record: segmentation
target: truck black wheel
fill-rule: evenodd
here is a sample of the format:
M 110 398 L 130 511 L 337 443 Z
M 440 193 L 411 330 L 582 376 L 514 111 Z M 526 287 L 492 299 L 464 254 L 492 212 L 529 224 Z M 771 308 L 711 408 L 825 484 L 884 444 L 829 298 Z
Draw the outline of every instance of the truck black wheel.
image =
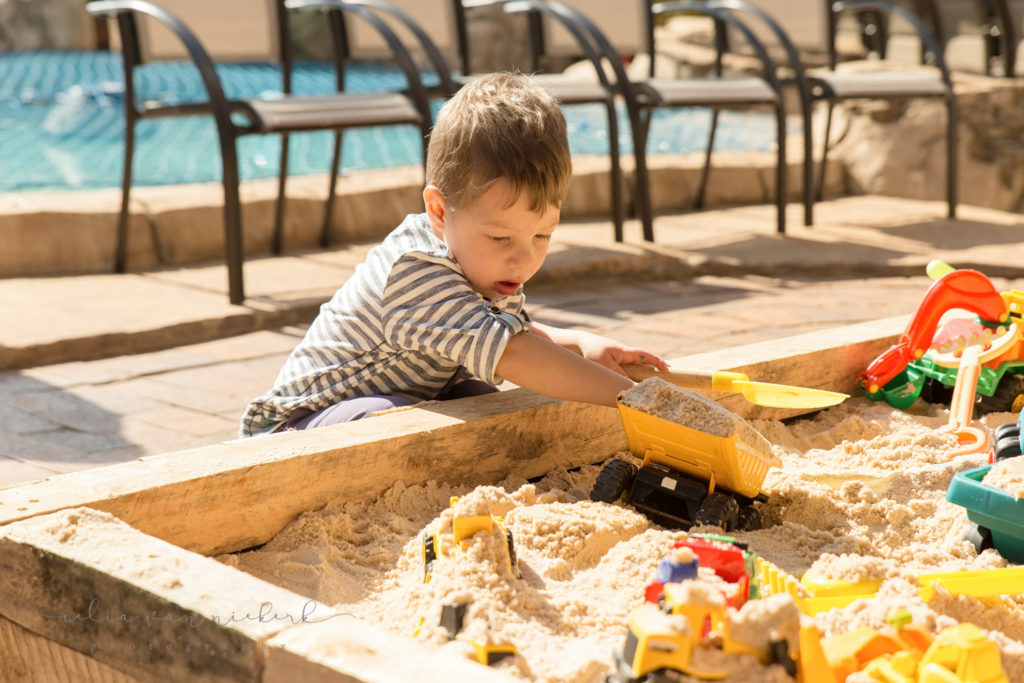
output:
M 717 526 L 728 532 L 737 527 L 739 519 L 739 505 L 733 497 L 727 494 L 716 491 L 707 496 L 700 504 L 695 515 L 695 524 L 702 525 Z
M 507 546 L 510 562 L 514 572 L 517 564 L 517 559 L 512 530 L 510 529 L 506 529 L 506 538 Z
M 797 668 L 796 661 L 790 654 L 790 649 L 788 641 L 784 638 L 779 640 L 771 640 L 769 646 L 772 662 L 783 667 L 787 674 L 794 677 L 797 675 Z
M 995 412 L 1010 412 L 1019 413 L 1024 406 L 1024 377 L 1007 371 L 1003 376 L 991 397 L 980 396 L 978 402 L 978 414 L 985 414 Z
M 991 532 L 988 528 L 980 526 L 972 522 L 962 536 L 963 540 L 970 542 L 975 548 L 978 553 L 994 547 L 991 536 Z
M 948 387 L 940 381 L 930 377 L 925 377 L 922 384 L 921 392 L 919 397 L 926 402 L 932 404 L 949 405 L 952 399 L 953 387 Z
M 997 461 L 1015 457 L 1022 455 L 1019 432 L 1018 434 L 1009 433 L 995 440 L 995 457 Z
M 424 570 L 425 573 L 424 578 L 425 582 L 429 582 L 432 566 L 437 557 L 435 546 L 435 540 L 433 536 L 425 533 L 423 537 L 423 548 Z
M 746 531 L 752 531 L 762 528 L 762 516 L 759 510 L 751 505 L 744 505 L 739 507 L 737 525 L 739 530 Z
M 1020 428 L 1018 422 L 1008 422 L 1010 423 L 1005 423 L 996 427 L 993 432 L 993 440 L 997 442 L 1003 438 L 1012 434 L 1013 435 L 1019 437 L 1020 433 Z
M 599 474 L 590 494 L 590 499 L 594 501 L 612 503 L 618 501 L 626 490 L 631 487 L 637 472 L 637 467 L 631 463 L 618 459 L 613 459 L 606 464 Z

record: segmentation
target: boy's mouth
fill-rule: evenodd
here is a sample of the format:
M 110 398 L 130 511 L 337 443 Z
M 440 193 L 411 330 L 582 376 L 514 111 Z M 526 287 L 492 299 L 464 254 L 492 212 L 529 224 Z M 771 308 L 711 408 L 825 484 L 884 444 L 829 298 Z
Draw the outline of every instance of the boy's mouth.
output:
M 494 283 L 495 290 L 502 296 L 508 296 L 514 294 L 519 290 L 521 283 L 516 281 L 498 281 Z

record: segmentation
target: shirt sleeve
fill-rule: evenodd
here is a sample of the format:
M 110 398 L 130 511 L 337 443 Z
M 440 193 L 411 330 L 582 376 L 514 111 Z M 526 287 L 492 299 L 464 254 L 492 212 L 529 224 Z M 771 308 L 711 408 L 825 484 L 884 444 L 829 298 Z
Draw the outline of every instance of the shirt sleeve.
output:
M 496 374 L 497 363 L 511 337 L 529 329 L 527 320 L 513 313 L 494 307 L 471 288 L 463 276 L 447 266 L 413 258 L 404 258 L 396 263 L 386 284 L 382 298 L 385 337 L 394 348 L 442 358 L 462 366 L 476 377 L 495 385 L 504 380 Z

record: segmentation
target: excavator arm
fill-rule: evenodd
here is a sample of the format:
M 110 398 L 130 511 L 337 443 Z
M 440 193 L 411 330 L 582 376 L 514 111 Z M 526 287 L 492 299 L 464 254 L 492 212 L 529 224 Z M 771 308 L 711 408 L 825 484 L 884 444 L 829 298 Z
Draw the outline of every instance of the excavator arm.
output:
M 1006 301 L 996 289 L 988 277 L 976 270 L 962 269 L 949 272 L 939 278 L 930 286 L 917 310 L 899 341 L 881 354 L 859 375 L 860 384 L 868 394 L 876 393 L 903 370 L 910 361 L 921 358 L 930 346 L 940 320 L 945 313 L 953 309 L 963 309 L 976 314 L 984 320 L 994 323 L 1003 323 L 1008 319 L 1009 313 Z

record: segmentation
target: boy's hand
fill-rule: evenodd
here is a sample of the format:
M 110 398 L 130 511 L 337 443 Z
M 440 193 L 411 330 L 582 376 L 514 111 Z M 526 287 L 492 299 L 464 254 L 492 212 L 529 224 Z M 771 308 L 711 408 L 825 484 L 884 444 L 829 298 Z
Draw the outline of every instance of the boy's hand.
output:
M 665 361 L 658 356 L 646 350 L 634 347 L 625 346 L 614 340 L 591 333 L 581 332 L 576 342 L 582 356 L 590 360 L 610 369 L 618 374 L 626 376 L 619 364 L 626 363 L 632 363 L 648 365 L 665 372 L 669 369 Z

